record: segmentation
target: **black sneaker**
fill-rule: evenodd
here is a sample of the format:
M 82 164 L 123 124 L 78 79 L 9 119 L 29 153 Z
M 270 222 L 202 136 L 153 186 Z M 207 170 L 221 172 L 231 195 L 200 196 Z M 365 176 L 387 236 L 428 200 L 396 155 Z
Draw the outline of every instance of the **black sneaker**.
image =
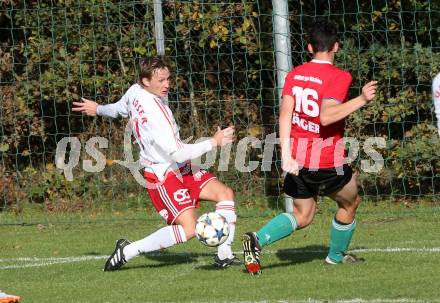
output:
M 365 259 L 352 254 L 344 254 L 343 258 L 341 262 L 335 262 L 332 260 L 327 256 L 324 262 L 325 264 L 332 265 L 342 264 L 357 263 L 364 262 L 365 260 Z
M 218 256 L 215 256 L 214 261 L 214 266 L 218 267 L 219 268 L 226 268 L 232 266 L 242 265 L 242 262 L 235 256 L 231 257 L 233 258 L 228 258 L 221 260 L 220 260 Z
M 104 271 L 112 271 L 117 270 L 127 262 L 123 253 L 123 248 L 128 245 L 132 243 L 131 242 L 125 239 L 120 239 L 116 242 L 116 246 L 114 251 L 111 256 L 110 256 L 106 262 L 104 267 Z
M 257 275 L 261 274 L 260 257 L 261 248 L 260 247 L 255 233 L 251 232 L 243 234 L 242 242 L 243 246 L 244 264 L 246 269 L 249 274 L 253 275 Z

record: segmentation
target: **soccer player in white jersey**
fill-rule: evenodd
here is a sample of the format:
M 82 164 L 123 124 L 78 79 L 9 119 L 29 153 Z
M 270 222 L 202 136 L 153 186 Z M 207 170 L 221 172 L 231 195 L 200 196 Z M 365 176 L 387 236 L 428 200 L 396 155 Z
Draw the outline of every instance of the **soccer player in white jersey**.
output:
M 82 102 L 73 102 L 74 110 L 91 116 L 100 115 L 113 118 L 121 116 L 129 119 L 138 144 L 140 149 L 140 158 L 144 171 L 144 176 L 147 183 L 147 190 L 158 213 L 166 222 L 168 226 L 161 228 L 143 239 L 133 242 L 123 239 L 117 240 L 114 252 L 108 259 L 104 267 L 104 271 L 117 270 L 128 261 L 140 254 L 170 247 L 177 244 L 185 242 L 195 236 L 196 209 L 199 205 L 200 200 L 212 201 L 216 203 L 216 212 L 225 217 L 230 227 L 230 234 L 226 242 L 218 247 L 218 252 L 214 260 L 214 265 L 220 268 L 241 264 L 240 260 L 233 254 L 231 247 L 234 237 L 236 219 L 233 190 L 218 180 L 214 175 L 203 169 L 196 169 L 191 166 L 190 160 L 198 157 L 218 146 L 222 146 L 235 140 L 233 126 L 223 129 L 218 128 L 217 132 L 210 138 L 197 144 L 184 144 L 179 137 L 179 130 L 170 109 L 164 100 L 168 94 L 170 86 L 170 68 L 168 62 L 162 57 L 157 56 L 140 60 L 140 73 L 138 82 L 130 87 L 118 102 L 106 105 L 98 105 L 96 102 L 82 98 Z
M 440 137 L 440 73 L 438 73 L 434 79 L 432 85 L 432 95 L 435 111 L 435 112 L 437 119 L 437 126 L 439 134 Z

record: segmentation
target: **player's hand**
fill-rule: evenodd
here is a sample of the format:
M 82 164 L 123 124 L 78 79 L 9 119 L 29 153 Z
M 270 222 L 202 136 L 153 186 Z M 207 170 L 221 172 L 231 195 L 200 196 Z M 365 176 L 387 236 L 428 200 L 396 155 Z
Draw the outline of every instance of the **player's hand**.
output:
M 363 86 L 362 91 L 362 95 L 366 102 L 373 100 L 375 97 L 377 89 L 377 81 L 371 81 L 369 82 Z
M 234 132 L 235 132 L 234 126 L 228 126 L 230 127 L 224 129 L 220 129 L 220 127 L 218 127 L 216 132 L 213 137 L 212 136 L 211 142 L 214 147 L 217 146 L 223 146 L 230 143 L 234 142 L 235 140 Z
M 299 172 L 299 166 L 296 160 L 295 160 L 290 156 L 286 157 L 283 157 L 282 162 L 282 170 L 287 173 L 297 176 Z
M 90 116 L 96 116 L 97 112 L 97 108 L 98 104 L 95 102 L 94 101 L 83 98 L 80 99 L 84 102 L 73 102 L 74 108 L 73 106 L 72 111 L 79 112 L 83 113 Z

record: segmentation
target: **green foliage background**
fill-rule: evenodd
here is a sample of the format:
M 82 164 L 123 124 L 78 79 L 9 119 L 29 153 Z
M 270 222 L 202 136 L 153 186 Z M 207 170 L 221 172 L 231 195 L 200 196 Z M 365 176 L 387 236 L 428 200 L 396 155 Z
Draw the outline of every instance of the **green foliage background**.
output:
M 0 208 L 7 206 L 20 210 L 23 200 L 43 204 L 51 209 L 83 208 L 97 197 L 109 198 L 135 196 L 144 191 L 125 168 L 114 165 L 114 159 L 122 159 L 123 121 L 83 117 L 71 112 L 71 102 L 84 97 L 94 99 L 101 103 L 113 103 L 136 79 L 136 58 L 155 53 L 154 25 L 152 1 L 72 1 L 23 1 L 5 0 L 0 3 L 0 117 L 1 121 L 0 162 Z M 379 150 L 385 159 L 385 168 L 378 174 L 361 174 L 362 191 L 365 197 L 378 198 L 389 196 L 396 198 L 436 197 L 440 191 L 439 142 L 431 101 L 431 79 L 440 70 L 439 37 L 440 4 L 436 1 L 315 1 L 289 1 L 293 63 L 297 65 L 309 59 L 306 49 L 305 30 L 315 17 L 328 18 L 338 23 L 344 46 L 337 59 L 337 65 L 350 71 L 354 78 L 351 96 L 356 96 L 367 79 L 379 80 L 380 87 L 377 101 L 351 116 L 348 122 L 347 135 L 363 140 L 371 136 L 385 137 L 387 148 Z M 271 2 L 258 1 L 164 1 L 163 8 L 166 52 L 175 68 L 174 86 L 169 99 L 184 138 L 208 136 L 216 125 L 236 124 L 239 139 L 248 135 L 262 139 L 276 130 L 278 103 L 275 91 L 275 73 Z M 88 174 L 77 168 L 74 181 L 68 183 L 53 165 L 57 141 L 66 136 L 78 136 L 83 144 L 91 137 L 97 135 L 109 138 L 109 147 L 105 152 L 108 167 L 99 174 Z M 219 172 L 219 177 L 243 195 L 249 197 L 261 194 L 278 197 L 280 176 L 279 163 L 275 160 L 270 173 L 258 170 L 252 173 Z M 251 149 L 247 160 L 260 160 L 260 150 Z M 354 162 L 357 167 L 366 156 L 362 155 Z

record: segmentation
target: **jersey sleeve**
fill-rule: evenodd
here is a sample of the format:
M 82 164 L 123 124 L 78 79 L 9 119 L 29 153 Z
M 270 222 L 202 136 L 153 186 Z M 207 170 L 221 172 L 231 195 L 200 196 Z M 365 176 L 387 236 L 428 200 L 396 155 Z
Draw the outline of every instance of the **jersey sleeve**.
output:
M 111 104 L 103 105 L 98 105 L 97 110 L 97 115 L 113 118 L 117 118 L 117 117 L 121 116 L 125 118 L 128 116 L 128 99 L 127 92 L 126 92 L 119 101 L 116 102 Z
M 213 147 L 211 141 L 208 139 L 201 142 L 193 144 L 183 144 L 183 147 L 175 152 L 171 154 L 171 158 L 175 161 L 180 163 L 197 158 L 208 152 L 212 150 Z
M 347 72 L 342 72 L 334 78 L 326 87 L 326 88 L 322 93 L 322 100 L 330 99 L 331 100 L 335 100 L 341 103 L 345 102 L 347 98 L 348 94 L 352 81 L 352 76 Z

